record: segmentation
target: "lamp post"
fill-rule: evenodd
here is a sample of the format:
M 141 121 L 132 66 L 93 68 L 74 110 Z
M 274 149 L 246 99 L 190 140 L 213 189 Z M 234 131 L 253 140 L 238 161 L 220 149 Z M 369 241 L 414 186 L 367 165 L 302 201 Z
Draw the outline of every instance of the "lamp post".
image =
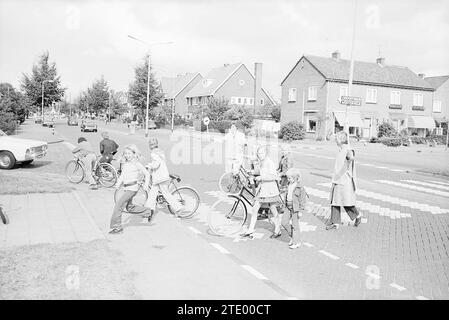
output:
M 354 17 L 353 26 L 353 30 L 351 47 L 350 68 L 349 78 L 348 85 L 348 96 L 352 96 L 353 77 L 354 69 L 354 56 L 353 58 L 355 39 L 356 30 L 357 12 L 357 0 L 355 0 Z M 345 131 L 347 132 L 348 136 L 348 144 L 349 142 L 349 124 L 348 117 L 349 105 L 349 101 L 346 107 L 345 118 Z
M 42 85 L 42 123 L 44 123 L 44 86 L 45 82 L 54 82 L 54 80 L 43 80 Z
M 146 118 L 145 123 L 146 121 L 145 132 L 145 137 L 148 137 L 148 132 L 149 112 L 149 96 L 150 84 L 151 64 L 151 55 L 150 48 L 156 45 L 172 44 L 174 42 L 164 42 L 154 43 L 150 44 L 142 40 L 130 35 L 128 35 L 128 37 L 139 42 L 143 43 L 147 45 L 148 53 L 148 60 L 147 81 L 147 89 L 146 110 Z

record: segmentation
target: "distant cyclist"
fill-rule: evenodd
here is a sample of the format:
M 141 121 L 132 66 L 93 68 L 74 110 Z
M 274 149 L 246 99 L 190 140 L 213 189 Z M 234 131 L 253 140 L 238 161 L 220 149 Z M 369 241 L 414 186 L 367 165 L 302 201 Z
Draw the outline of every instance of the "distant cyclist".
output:
M 110 139 L 109 140 L 109 136 L 108 132 L 102 132 L 101 137 L 102 135 L 103 139 L 100 143 L 100 155 L 101 153 L 100 163 L 111 163 L 112 160 L 114 155 L 116 154 L 119 147 L 119 146 L 114 140 Z

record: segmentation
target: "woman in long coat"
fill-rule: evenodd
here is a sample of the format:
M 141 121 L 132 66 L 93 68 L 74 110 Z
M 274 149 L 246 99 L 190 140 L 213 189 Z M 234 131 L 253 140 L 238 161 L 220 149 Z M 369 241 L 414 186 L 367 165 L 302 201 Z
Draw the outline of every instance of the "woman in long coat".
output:
M 341 215 L 340 208 L 343 207 L 348 214 L 351 220 L 355 220 L 354 226 L 357 227 L 361 221 L 361 215 L 356 207 L 356 181 L 355 158 L 355 151 L 349 147 L 348 141 L 349 141 L 347 133 L 342 131 L 336 135 L 336 142 L 339 148 L 339 151 L 336 158 L 334 170 L 332 177 L 332 185 L 330 197 L 331 207 L 331 214 L 330 223 L 326 226 L 326 230 L 337 229 L 339 224 L 341 224 Z

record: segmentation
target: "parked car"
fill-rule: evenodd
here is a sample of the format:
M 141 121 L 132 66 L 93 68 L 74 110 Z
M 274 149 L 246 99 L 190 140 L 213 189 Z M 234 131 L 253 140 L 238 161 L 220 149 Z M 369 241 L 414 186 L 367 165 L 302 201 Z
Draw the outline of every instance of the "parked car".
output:
M 150 120 L 148 122 L 148 127 L 149 131 L 151 129 L 156 129 L 158 128 L 155 122 L 156 121 Z
M 44 123 L 43 121 L 42 126 L 48 127 L 50 128 L 54 127 L 55 123 L 53 120 L 44 120 Z
M 0 169 L 9 169 L 13 168 L 16 163 L 28 164 L 34 161 L 35 159 L 43 157 L 46 155 L 48 148 L 48 144 L 43 141 L 19 138 L 8 136 L 7 134 L 0 130 Z
M 67 121 L 67 124 L 70 126 L 78 126 L 78 120 L 74 117 L 69 117 Z
M 81 124 L 81 132 L 89 132 L 87 131 L 93 132 L 97 132 L 97 125 L 92 121 L 83 121 Z
M 35 120 L 35 124 L 42 124 L 42 118 L 36 118 Z

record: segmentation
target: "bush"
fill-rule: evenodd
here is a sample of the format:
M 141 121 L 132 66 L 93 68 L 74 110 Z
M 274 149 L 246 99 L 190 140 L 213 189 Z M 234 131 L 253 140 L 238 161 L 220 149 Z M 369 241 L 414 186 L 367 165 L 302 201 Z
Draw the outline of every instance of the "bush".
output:
M 381 142 L 379 138 L 375 137 L 372 137 L 369 142 L 372 143 L 380 143 Z
M 225 116 L 225 120 L 229 120 L 234 121 L 234 123 L 242 129 L 252 128 L 251 127 L 253 123 L 254 119 L 254 118 L 253 114 L 246 108 L 241 106 L 234 106 L 229 110 L 225 113 L 224 118 Z
M 427 139 L 428 141 L 433 140 L 437 142 L 435 143 L 442 145 L 446 145 L 447 143 L 447 136 L 445 135 L 432 135 Z
M 426 138 L 417 136 L 411 136 L 410 138 L 413 144 L 426 144 L 427 142 Z
M 12 134 L 15 130 L 17 126 L 17 119 L 15 115 L 11 112 L 7 112 L 3 110 L 0 110 L 0 130 L 1 130 L 8 134 Z
M 393 137 L 397 136 L 397 131 L 390 122 L 384 122 L 380 124 L 378 128 L 378 138 L 387 137 Z
M 281 110 L 280 106 L 274 106 L 272 109 L 270 114 L 273 119 L 275 122 L 279 122 L 281 117 Z
M 232 121 L 228 120 L 224 120 L 220 121 L 211 121 L 209 125 L 209 129 L 214 129 L 218 131 L 218 132 L 225 133 L 227 132 L 233 123 Z
M 400 137 L 384 137 L 380 139 L 381 143 L 382 143 L 387 146 L 396 147 L 400 146 L 404 143 L 404 139 Z
M 304 127 L 300 122 L 296 121 L 292 121 L 282 125 L 279 134 L 279 138 L 283 139 L 285 141 L 296 140 L 300 140 L 304 139 L 305 135 L 305 131 Z

